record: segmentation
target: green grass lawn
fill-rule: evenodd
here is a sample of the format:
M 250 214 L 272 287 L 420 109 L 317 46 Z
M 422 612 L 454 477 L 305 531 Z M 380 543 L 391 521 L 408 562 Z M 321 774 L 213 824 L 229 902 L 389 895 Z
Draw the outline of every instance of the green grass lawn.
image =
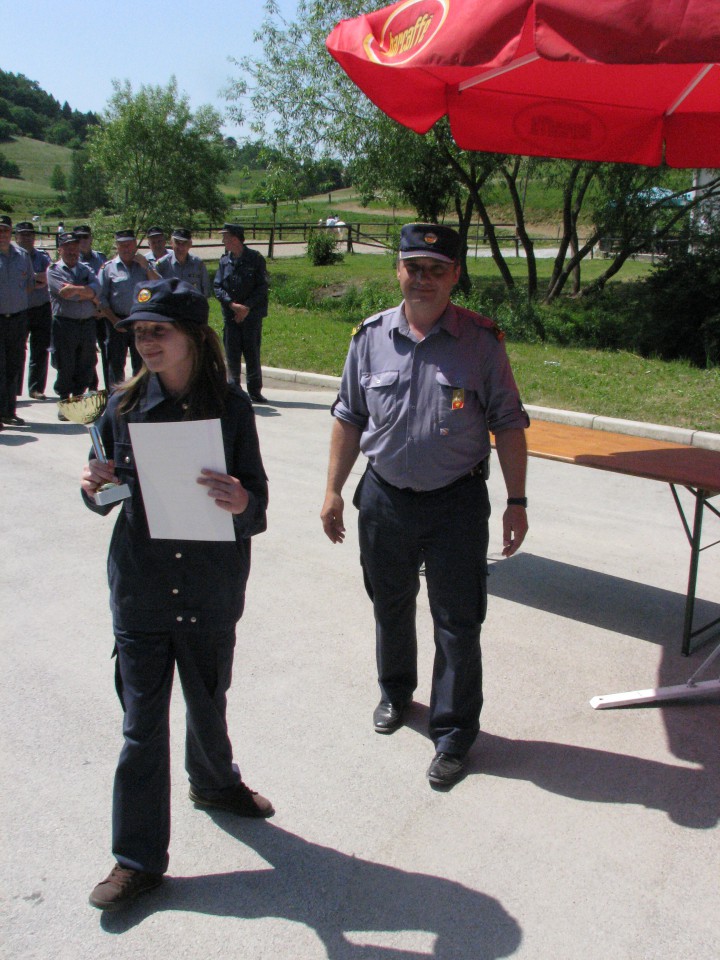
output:
M 69 180 L 72 164 L 72 150 L 66 147 L 58 146 L 29 138 L 20 137 L 0 144 L 0 151 L 10 160 L 18 164 L 22 174 L 22 179 L 0 178 L 0 193 L 12 203 L 17 219 L 40 212 L 25 205 L 29 202 L 33 208 L 32 200 L 42 200 L 43 204 L 56 201 L 58 196 L 50 186 L 50 177 L 55 166 L 59 165 Z
M 720 369 L 701 370 L 683 362 L 666 362 L 623 352 L 607 352 L 549 345 L 507 342 L 508 351 L 525 404 L 529 404 L 720 433 Z M 334 302 L 336 294 L 352 285 L 366 293 L 368 288 L 380 291 L 391 304 L 400 300 L 391 256 L 355 255 L 332 267 L 313 267 L 306 258 L 280 259 L 269 264 L 272 281 L 271 305 L 263 330 L 263 363 L 268 366 L 336 375 L 341 373 L 353 326 L 372 310 L 349 313 Z M 479 261 L 471 269 L 471 274 L 489 279 L 495 275 L 491 262 Z M 219 303 L 211 300 L 211 322 L 220 331 L 222 324 Z M 602 260 L 587 265 L 589 270 L 603 270 Z M 648 270 L 647 264 L 635 264 L 638 273 Z M 296 297 L 299 305 L 278 302 Z M 522 263 L 512 265 L 522 275 Z

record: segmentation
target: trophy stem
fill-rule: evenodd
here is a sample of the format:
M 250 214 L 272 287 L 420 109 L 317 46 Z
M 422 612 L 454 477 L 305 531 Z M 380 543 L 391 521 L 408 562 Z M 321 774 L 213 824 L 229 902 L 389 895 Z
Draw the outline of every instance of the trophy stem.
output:
M 98 461 L 105 463 L 107 461 L 102 444 L 100 433 L 95 423 L 87 425 L 95 455 Z

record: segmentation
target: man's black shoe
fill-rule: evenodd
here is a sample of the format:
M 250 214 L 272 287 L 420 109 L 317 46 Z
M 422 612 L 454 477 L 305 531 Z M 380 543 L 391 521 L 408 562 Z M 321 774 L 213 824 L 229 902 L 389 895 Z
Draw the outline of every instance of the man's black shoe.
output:
M 375 709 L 373 715 L 373 721 L 375 732 L 383 734 L 391 734 L 403 724 L 403 717 L 407 704 L 401 704 L 395 705 L 387 701 L 381 700 Z
M 114 911 L 126 905 L 143 893 L 155 888 L 161 884 L 163 879 L 162 874 L 155 874 L 126 868 L 116 863 L 113 869 L 107 878 L 96 885 L 89 897 L 90 904 L 102 910 Z
M 256 404 L 267 404 L 269 401 L 260 393 L 249 393 L 252 402 Z
M 462 776 L 465 766 L 465 758 L 461 756 L 442 752 L 437 752 L 427 772 L 427 776 L 431 784 L 439 786 L 449 786 L 453 784 Z
M 15 415 L 3 415 L 2 420 L 3 424 L 13 426 L 25 426 L 27 421 Z

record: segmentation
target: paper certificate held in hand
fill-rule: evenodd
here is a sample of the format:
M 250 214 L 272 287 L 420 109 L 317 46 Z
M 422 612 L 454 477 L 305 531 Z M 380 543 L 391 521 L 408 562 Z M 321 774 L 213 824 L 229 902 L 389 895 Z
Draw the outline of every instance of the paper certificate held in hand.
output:
M 233 541 L 235 537 L 232 515 L 216 505 L 204 486 L 196 483 L 204 468 L 227 473 L 220 419 L 209 420 L 162 423 L 129 423 L 133 452 L 151 537 L 155 539 L 218 541 Z

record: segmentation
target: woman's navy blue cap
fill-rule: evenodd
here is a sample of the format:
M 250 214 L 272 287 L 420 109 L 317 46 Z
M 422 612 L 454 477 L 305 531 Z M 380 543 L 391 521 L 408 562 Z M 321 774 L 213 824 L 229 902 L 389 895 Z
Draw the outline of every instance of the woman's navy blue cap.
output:
M 458 257 L 460 241 L 459 234 L 451 228 L 437 224 L 425 223 L 413 223 L 402 226 L 399 250 L 399 256 L 402 260 L 421 257 L 427 257 L 447 262 L 454 262 Z
M 199 325 L 207 325 L 209 310 L 208 302 L 204 295 L 189 283 L 175 278 L 150 281 L 137 284 L 135 288 L 132 307 L 129 316 L 118 321 L 116 329 L 126 327 L 136 321 L 173 322 L 181 320 Z

